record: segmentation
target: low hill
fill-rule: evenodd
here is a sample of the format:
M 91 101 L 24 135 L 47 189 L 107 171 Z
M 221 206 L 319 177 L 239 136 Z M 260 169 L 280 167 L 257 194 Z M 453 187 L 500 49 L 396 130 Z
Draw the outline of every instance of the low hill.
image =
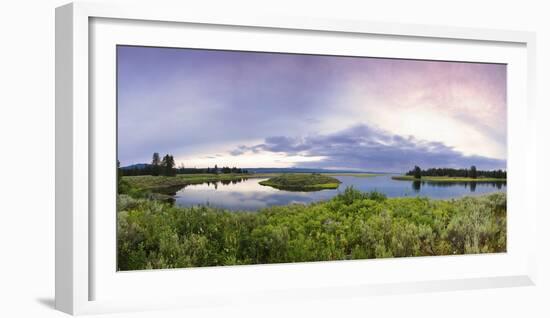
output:
M 152 165 L 151 164 L 143 163 L 136 163 L 138 164 L 127 165 L 129 166 L 120 167 L 121 170 L 126 170 L 143 169 L 148 168 Z

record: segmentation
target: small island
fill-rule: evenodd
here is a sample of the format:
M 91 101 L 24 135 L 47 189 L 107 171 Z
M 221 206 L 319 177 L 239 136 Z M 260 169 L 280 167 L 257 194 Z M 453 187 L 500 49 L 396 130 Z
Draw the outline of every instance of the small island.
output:
M 277 189 L 291 191 L 315 191 L 327 189 L 337 189 L 341 182 L 337 179 L 329 176 L 316 173 L 310 174 L 285 174 L 273 177 L 267 180 L 259 182 L 259 184 L 272 187 Z

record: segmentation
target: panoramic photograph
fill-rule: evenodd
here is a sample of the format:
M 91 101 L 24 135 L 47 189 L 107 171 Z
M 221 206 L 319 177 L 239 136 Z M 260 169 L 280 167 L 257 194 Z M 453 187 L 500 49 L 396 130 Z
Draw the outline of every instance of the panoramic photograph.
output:
M 117 271 L 198 267 L 476 254 L 506 252 L 507 192 L 507 69 L 503 64 L 281 53 L 117 45 Z

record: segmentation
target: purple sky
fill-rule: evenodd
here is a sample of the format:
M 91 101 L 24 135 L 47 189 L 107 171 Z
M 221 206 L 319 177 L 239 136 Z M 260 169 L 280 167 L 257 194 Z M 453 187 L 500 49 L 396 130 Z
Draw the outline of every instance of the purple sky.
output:
M 177 163 L 190 167 L 222 166 L 259 167 L 300 167 L 392 171 L 405 171 L 416 165 L 423 167 L 468 167 L 475 164 L 480 170 L 506 168 L 506 65 L 486 64 L 264 53 L 118 46 L 118 143 L 119 159 L 122 165 L 149 162 L 153 152 L 173 154 Z

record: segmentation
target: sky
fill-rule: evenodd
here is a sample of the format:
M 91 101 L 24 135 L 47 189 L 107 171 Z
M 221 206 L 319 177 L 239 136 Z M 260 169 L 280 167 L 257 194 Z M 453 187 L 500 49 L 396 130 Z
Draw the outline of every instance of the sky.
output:
M 289 167 L 398 172 L 408 171 L 418 164 L 421 168 L 440 167 L 465 168 L 475 164 L 478 169 L 506 169 L 506 65 L 453 62 L 252 52 L 170 48 L 117 46 L 118 156 L 122 166 L 150 162 L 153 152 L 173 154 L 177 165 L 188 167 L 229 166 L 248 168 L 270 167 L 281 168 Z

